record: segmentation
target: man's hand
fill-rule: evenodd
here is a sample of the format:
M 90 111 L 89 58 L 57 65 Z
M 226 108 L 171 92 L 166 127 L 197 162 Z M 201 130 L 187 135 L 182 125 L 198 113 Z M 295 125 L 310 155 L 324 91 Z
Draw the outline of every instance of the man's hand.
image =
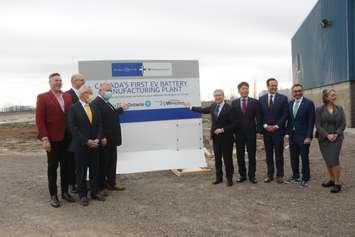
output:
M 42 146 L 45 151 L 50 152 L 51 150 L 51 145 L 47 137 L 43 137 L 45 138 L 42 138 Z
M 184 105 L 186 108 L 191 108 L 192 106 L 190 102 L 185 102 Z
M 107 144 L 107 140 L 108 139 L 105 138 L 101 139 L 101 144 L 104 146 L 108 145 Z
M 90 139 L 87 141 L 87 146 L 89 146 L 91 148 L 96 148 L 98 145 L 99 140 L 98 139 L 94 140 Z
M 123 102 L 119 104 L 119 108 L 120 107 L 125 111 L 127 111 L 129 107 L 128 103 L 127 102 Z
M 312 140 L 311 138 L 305 138 L 304 143 L 304 144 L 308 145 L 311 144 Z
M 274 126 L 268 125 L 267 125 L 265 129 L 267 129 L 265 130 L 271 133 L 274 132 Z
M 224 129 L 223 128 L 219 128 L 214 131 L 214 132 L 216 135 L 220 134 L 224 132 Z

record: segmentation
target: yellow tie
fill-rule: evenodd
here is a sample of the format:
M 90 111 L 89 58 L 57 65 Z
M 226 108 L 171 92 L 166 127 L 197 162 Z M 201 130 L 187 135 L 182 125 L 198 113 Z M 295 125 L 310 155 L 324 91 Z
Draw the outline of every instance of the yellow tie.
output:
M 84 105 L 85 111 L 90 122 L 91 125 L 93 118 L 93 117 L 91 109 L 89 105 L 90 104 L 86 104 L 85 107 Z

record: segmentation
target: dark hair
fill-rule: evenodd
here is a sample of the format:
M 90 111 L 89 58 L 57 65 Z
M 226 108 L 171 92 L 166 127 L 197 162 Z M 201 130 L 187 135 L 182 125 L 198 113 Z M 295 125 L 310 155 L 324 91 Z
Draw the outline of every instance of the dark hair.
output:
M 331 91 L 332 93 L 332 91 L 335 92 L 335 90 L 333 89 L 324 89 L 322 92 L 322 98 L 323 104 L 324 104 L 326 105 L 328 101 L 327 99 Z
M 53 77 L 58 76 L 62 76 L 58 73 L 52 73 L 49 75 L 49 79 L 51 79 Z
M 244 86 L 249 87 L 249 84 L 246 82 L 242 82 L 238 84 L 238 89 L 239 91 L 241 87 Z
M 266 82 L 267 87 L 271 81 L 276 81 L 276 82 L 278 81 L 274 78 L 269 78 Z
M 294 84 L 291 88 L 292 91 L 295 87 L 302 87 L 300 88 L 304 89 L 304 86 L 302 84 L 298 83 Z

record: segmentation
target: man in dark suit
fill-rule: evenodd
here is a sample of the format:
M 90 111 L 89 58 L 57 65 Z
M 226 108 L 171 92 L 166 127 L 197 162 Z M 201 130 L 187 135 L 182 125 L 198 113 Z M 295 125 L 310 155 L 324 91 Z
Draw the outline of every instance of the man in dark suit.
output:
M 283 183 L 284 171 L 284 158 L 283 154 L 284 148 L 284 138 L 286 131 L 285 125 L 288 117 L 288 101 L 287 97 L 281 94 L 277 93 L 278 83 L 276 79 L 271 78 L 266 81 L 268 93 L 260 97 L 259 101 L 261 106 L 263 129 L 264 127 L 263 135 L 266 154 L 267 170 L 267 178 L 263 181 L 269 184 L 274 178 L 274 162 L 276 165 L 276 179 L 277 183 Z M 274 153 L 275 154 L 275 163 L 274 161 Z
M 260 106 L 258 100 L 248 97 L 249 93 L 249 84 L 246 82 L 241 82 L 238 86 L 238 90 L 241 97 L 233 101 L 232 102 L 232 108 L 236 111 L 236 115 L 239 120 L 237 128 L 235 131 L 236 144 L 237 152 L 238 168 L 240 176 L 236 181 L 240 183 L 246 181 L 248 175 L 249 179 L 251 183 L 258 183 L 255 177 L 256 167 L 256 136 L 261 137 L 260 133 L 262 132 L 261 123 L 261 117 Z M 248 156 L 248 161 L 249 165 L 248 170 L 248 174 L 245 163 L 245 147 L 247 148 Z
M 292 172 L 292 177 L 287 181 L 295 183 L 299 183 L 301 187 L 306 187 L 308 182 L 310 178 L 309 155 L 309 151 L 310 145 L 312 141 L 315 121 L 315 107 L 313 102 L 303 96 L 303 85 L 299 84 L 292 85 L 292 94 L 294 99 L 289 104 L 289 114 L 288 118 L 287 129 L 289 136 L 290 153 L 290 157 Z M 302 166 L 302 177 L 300 181 L 299 162 L 299 156 L 301 156 Z
M 79 90 L 81 87 L 81 86 L 85 84 L 85 78 L 82 74 L 79 73 L 73 74 L 71 78 L 71 82 L 72 88 L 65 92 L 72 96 L 73 104 L 77 103 L 79 100 Z
M 122 143 L 121 132 L 121 128 L 119 120 L 119 114 L 123 113 L 128 108 L 126 103 L 122 104 L 121 106 L 116 109 L 109 101 L 112 96 L 112 85 L 105 82 L 101 84 L 98 95 L 92 103 L 94 105 L 98 108 L 101 114 L 103 125 L 103 134 L 106 139 L 102 141 L 102 145 L 100 148 L 99 171 L 99 189 L 105 193 L 105 188 L 112 191 L 121 191 L 125 189 L 124 187 L 116 187 L 116 175 L 117 153 L 117 146 L 120 146 Z
M 83 75 L 78 73 L 74 74 L 73 74 L 71 78 L 71 82 L 72 88 L 65 92 L 71 95 L 73 104 L 77 103 L 79 100 L 79 90 L 81 86 L 85 84 L 85 79 Z M 76 169 L 74 153 L 70 151 L 68 153 L 68 167 L 69 179 L 68 177 L 69 185 L 69 190 L 73 193 L 77 193 L 76 180 Z M 68 135 L 69 139 L 71 139 L 71 135 L 69 133 Z
M 72 102 L 71 95 L 61 92 L 62 80 L 59 73 L 54 73 L 49 76 L 50 91 L 39 95 L 38 94 L 36 108 L 36 124 L 38 132 L 38 139 L 41 140 L 43 148 L 47 151 L 47 155 L 48 171 L 47 169 L 49 191 L 51 196 L 51 200 L 50 205 L 56 208 L 60 206 L 60 203 L 57 196 L 57 168 L 60 163 L 61 188 L 62 192 L 62 198 L 69 202 L 73 202 L 75 201 L 72 196 L 68 192 L 68 173 L 67 166 L 68 151 L 67 153 L 68 144 L 66 136 L 67 125 L 66 121 L 67 117 L 67 112 Z
M 99 149 L 100 141 L 104 138 L 102 134 L 102 124 L 100 112 L 95 106 L 90 104 L 93 98 L 91 86 L 83 85 L 79 90 L 79 102 L 72 105 L 69 111 L 69 119 L 68 123 L 72 135 L 71 150 L 75 151 L 75 157 L 77 166 L 77 179 L 78 191 L 81 205 L 86 206 L 88 205 L 86 181 L 87 174 L 87 170 L 89 167 L 89 172 L 91 195 L 92 200 L 105 201 L 105 198 L 98 193 L 98 173 Z
M 211 126 L 210 135 L 213 142 L 213 146 L 215 157 L 216 180 L 212 184 L 218 184 L 223 182 L 222 158 L 224 162 L 227 181 L 227 186 L 233 186 L 233 176 L 234 170 L 232 157 L 233 145 L 233 132 L 235 129 L 237 122 L 238 122 L 231 108 L 231 106 L 224 101 L 224 94 L 223 90 L 214 90 L 214 103 L 206 108 L 190 106 L 192 105 L 190 103 L 186 103 L 185 106 L 196 112 L 206 114 L 211 114 Z

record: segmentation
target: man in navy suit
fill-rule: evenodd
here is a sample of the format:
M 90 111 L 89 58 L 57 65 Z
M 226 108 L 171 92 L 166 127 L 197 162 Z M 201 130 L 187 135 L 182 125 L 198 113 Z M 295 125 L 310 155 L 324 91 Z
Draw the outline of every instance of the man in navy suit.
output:
M 74 104 L 78 102 L 79 100 L 79 90 L 81 86 L 85 84 L 85 79 L 83 75 L 79 73 L 77 73 L 72 75 L 71 80 L 71 82 L 72 88 L 65 92 L 69 94 L 70 94 L 72 98 L 72 103 Z M 70 151 L 68 153 L 68 168 L 70 176 L 69 179 L 69 190 L 73 193 L 77 193 L 76 174 L 76 169 L 74 153 Z M 69 139 L 71 139 L 71 135 L 69 133 L 68 135 Z
M 303 96 L 303 85 L 299 84 L 292 85 L 292 94 L 294 99 L 289 104 L 289 116 L 288 120 L 287 129 L 289 135 L 290 153 L 290 158 L 292 170 L 292 177 L 289 178 L 288 182 L 299 183 L 302 187 L 306 187 L 308 182 L 310 178 L 309 157 L 309 148 L 313 137 L 313 133 L 315 121 L 315 107 L 313 102 Z M 299 163 L 299 156 L 301 156 L 302 166 L 302 177 L 300 180 Z
M 233 133 L 238 123 L 235 112 L 229 104 L 225 102 L 224 98 L 224 94 L 223 90 L 218 89 L 214 91 L 214 103 L 207 107 L 197 107 L 193 106 L 188 102 L 184 105 L 192 110 L 192 111 L 204 114 L 211 114 L 211 127 L 210 132 L 211 140 L 213 140 L 213 147 L 215 158 L 216 180 L 212 183 L 215 185 L 223 182 L 222 159 L 223 159 L 225 167 L 227 182 L 227 186 L 233 186 L 233 177 L 234 169 L 232 156 L 233 150 Z
M 265 150 L 266 154 L 267 170 L 267 178 L 263 181 L 266 183 L 273 181 L 275 172 L 275 164 L 276 162 L 276 179 L 277 183 L 283 183 L 284 171 L 284 158 L 283 154 L 284 146 L 284 138 L 286 131 L 286 126 L 285 126 L 288 116 L 288 101 L 287 97 L 281 94 L 277 93 L 278 83 L 276 79 L 271 78 L 266 81 L 268 93 L 260 97 L 259 101 L 261 105 L 262 121 L 263 127 L 264 129 L 263 134 Z M 274 161 L 274 153 L 275 154 L 275 163 Z
M 99 145 L 105 138 L 103 136 L 101 114 L 97 107 L 89 103 L 93 100 L 93 93 L 91 87 L 87 85 L 83 85 L 79 90 L 79 101 L 70 107 L 68 123 L 72 135 L 71 146 L 71 150 L 74 151 L 77 167 L 77 178 L 78 192 L 81 205 L 86 206 L 89 204 L 87 197 L 87 189 L 86 184 L 87 170 L 89 167 L 90 179 L 91 199 L 105 202 L 105 198 L 98 192 L 98 173 L 99 151 Z

